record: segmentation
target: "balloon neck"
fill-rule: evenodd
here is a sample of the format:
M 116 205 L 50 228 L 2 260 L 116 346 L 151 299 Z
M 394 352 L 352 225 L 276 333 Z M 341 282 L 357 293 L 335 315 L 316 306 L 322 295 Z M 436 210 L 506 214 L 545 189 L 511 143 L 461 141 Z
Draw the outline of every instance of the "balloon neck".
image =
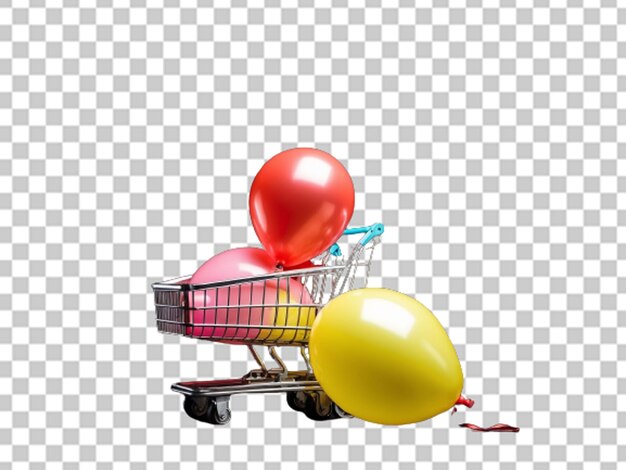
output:
M 470 398 L 460 395 L 456 402 L 455 401 L 455 405 L 460 405 L 464 406 L 468 408 L 472 408 L 475 402 Z M 455 414 L 458 410 L 457 411 L 457 406 L 454 406 L 451 412 L 451 415 Z
M 471 408 L 474 404 L 474 400 L 473 400 L 462 395 L 460 395 L 455 404 L 456 405 L 462 405 L 468 407 L 466 408 Z
M 276 266 L 276 270 L 279 271 L 283 271 L 284 267 L 282 264 L 278 263 Z

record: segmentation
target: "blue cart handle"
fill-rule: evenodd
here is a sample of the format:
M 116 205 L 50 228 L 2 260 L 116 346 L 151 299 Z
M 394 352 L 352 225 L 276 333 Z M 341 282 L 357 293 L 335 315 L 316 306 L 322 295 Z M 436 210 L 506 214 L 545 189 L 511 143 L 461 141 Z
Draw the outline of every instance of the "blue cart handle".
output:
M 349 228 L 343 231 L 343 235 L 360 234 L 365 234 L 358 243 L 363 246 L 370 242 L 373 238 L 381 235 L 384 231 L 384 225 L 381 223 L 377 223 L 369 226 Z M 337 243 L 334 243 L 329 249 L 330 254 L 334 256 L 341 256 L 341 250 Z

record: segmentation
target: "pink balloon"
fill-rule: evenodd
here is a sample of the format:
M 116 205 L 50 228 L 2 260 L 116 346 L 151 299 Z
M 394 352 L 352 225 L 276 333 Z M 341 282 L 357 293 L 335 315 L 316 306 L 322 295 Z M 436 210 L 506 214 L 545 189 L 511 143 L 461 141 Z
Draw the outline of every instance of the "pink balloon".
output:
M 275 302 L 277 295 L 275 280 L 255 282 L 196 291 L 191 293 L 192 306 L 191 317 L 193 324 L 234 324 L 242 327 L 196 326 L 187 328 L 187 334 L 196 337 L 208 337 L 214 339 L 224 338 L 235 339 L 252 339 L 258 336 L 259 328 L 249 328 L 249 326 L 259 326 L 273 321 L 274 309 L 258 307 L 231 307 L 238 305 L 255 305 Z M 213 257 L 204 263 L 190 279 L 190 284 L 199 284 L 271 273 L 275 271 L 275 263 L 263 249 L 250 247 L 227 250 Z
M 190 280 L 190 284 L 195 284 L 234 279 L 242 277 L 267 274 L 275 271 L 275 264 L 266 251 L 260 248 L 252 247 L 243 247 L 226 250 L 214 256 L 204 263 L 193 275 Z
M 297 278 L 281 278 L 276 280 L 258 281 L 190 292 L 191 309 L 190 316 L 192 326 L 187 327 L 187 335 L 233 344 L 243 344 L 242 340 L 265 340 L 278 343 L 304 339 L 304 330 L 273 328 L 263 328 L 264 326 L 289 327 L 309 326 L 312 319 L 309 308 L 287 307 L 274 308 L 277 303 L 312 305 L 312 301 L 307 289 Z M 206 261 L 189 280 L 189 284 L 199 284 L 266 274 L 275 272 L 274 262 L 265 251 L 259 248 L 248 247 L 227 250 Z M 227 326 L 205 326 L 218 324 Z

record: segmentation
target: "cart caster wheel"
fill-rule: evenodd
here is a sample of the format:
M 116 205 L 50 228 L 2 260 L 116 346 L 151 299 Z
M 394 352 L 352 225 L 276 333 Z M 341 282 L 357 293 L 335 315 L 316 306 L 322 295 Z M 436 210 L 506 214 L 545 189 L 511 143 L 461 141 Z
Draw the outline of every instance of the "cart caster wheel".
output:
M 299 412 L 305 412 L 308 397 L 306 393 L 299 391 L 290 391 L 286 393 L 287 397 L 287 403 L 292 410 Z
M 326 393 L 322 392 L 315 392 L 308 395 L 304 412 L 309 419 L 317 421 L 322 421 L 345 418 L 352 417 L 330 399 Z
M 209 410 L 210 406 L 210 400 L 206 397 L 198 397 L 186 396 L 184 400 L 184 409 L 187 415 L 193 419 L 206 422 L 206 416 Z
M 231 418 L 231 411 L 229 407 L 229 396 L 225 396 L 223 397 L 216 397 L 211 399 L 211 406 L 209 412 L 207 416 L 208 420 L 211 424 L 220 425 L 224 425 L 230 422 Z
M 231 418 L 231 411 L 229 407 L 229 396 L 217 397 L 201 397 L 186 396 L 184 402 L 184 409 L 188 416 L 196 420 L 207 423 L 217 425 L 223 425 L 228 423 Z

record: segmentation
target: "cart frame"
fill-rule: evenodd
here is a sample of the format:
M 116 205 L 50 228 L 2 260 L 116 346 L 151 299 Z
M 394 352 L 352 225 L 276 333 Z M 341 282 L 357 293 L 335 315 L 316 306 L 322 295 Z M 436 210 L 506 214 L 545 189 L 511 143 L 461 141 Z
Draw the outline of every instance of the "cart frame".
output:
M 308 355 L 308 336 L 312 321 L 301 326 L 302 310 L 314 310 L 314 317 L 326 303 L 341 293 L 353 289 L 359 268 L 366 269 L 361 279 L 364 288 L 367 284 L 373 252 L 384 230 L 384 225 L 379 223 L 368 226 L 346 229 L 343 235 L 364 234 L 345 259 L 337 243 L 317 258 L 322 264 L 315 267 L 201 284 L 189 284 L 190 275 L 151 284 L 155 297 L 156 319 L 158 330 L 163 333 L 193 337 L 201 340 L 234 342 L 246 345 L 259 367 L 238 378 L 204 381 L 186 381 L 173 384 L 171 388 L 185 397 L 184 409 L 191 418 L 212 424 L 227 424 L 231 417 L 229 401 L 232 395 L 255 393 L 286 393 L 289 407 L 303 413 L 309 418 L 317 421 L 351 417 L 331 400 L 315 378 Z M 307 370 L 290 371 L 276 350 L 276 346 L 298 346 Z M 263 302 L 255 303 L 250 293 L 250 303 L 232 302 L 231 289 L 239 289 L 237 298 L 241 301 L 241 290 L 244 285 L 263 287 Z M 251 309 L 261 309 L 263 318 L 266 309 L 283 310 L 284 324 L 277 324 L 276 315 L 273 324 L 250 322 Z M 311 302 L 304 303 L 301 295 L 299 303 L 289 297 L 290 279 L 298 279 L 310 293 Z M 287 301 L 265 302 L 265 291 L 270 284 L 279 287 L 284 279 L 287 289 Z M 249 324 L 217 322 L 218 312 L 224 311 L 227 319 L 232 319 L 231 312 L 235 312 L 239 321 L 240 311 L 248 309 Z M 223 305 L 216 300 L 216 305 L 206 306 L 207 292 L 214 292 L 216 297 L 227 288 L 227 302 Z M 255 346 L 266 346 L 277 367 L 269 367 Z M 298 312 L 296 325 L 290 325 L 288 318 Z M 198 311 L 203 312 L 203 323 L 194 322 Z M 198 305 L 195 299 L 199 295 L 204 295 L 205 302 Z M 206 311 L 212 312 L 213 322 L 206 322 Z M 262 338 L 257 330 L 272 332 Z M 202 335 L 192 334 L 198 328 L 202 328 Z M 229 335 L 223 333 L 230 330 L 236 330 Z M 292 338 L 286 332 L 293 333 Z M 206 328 L 210 333 L 204 334 Z

